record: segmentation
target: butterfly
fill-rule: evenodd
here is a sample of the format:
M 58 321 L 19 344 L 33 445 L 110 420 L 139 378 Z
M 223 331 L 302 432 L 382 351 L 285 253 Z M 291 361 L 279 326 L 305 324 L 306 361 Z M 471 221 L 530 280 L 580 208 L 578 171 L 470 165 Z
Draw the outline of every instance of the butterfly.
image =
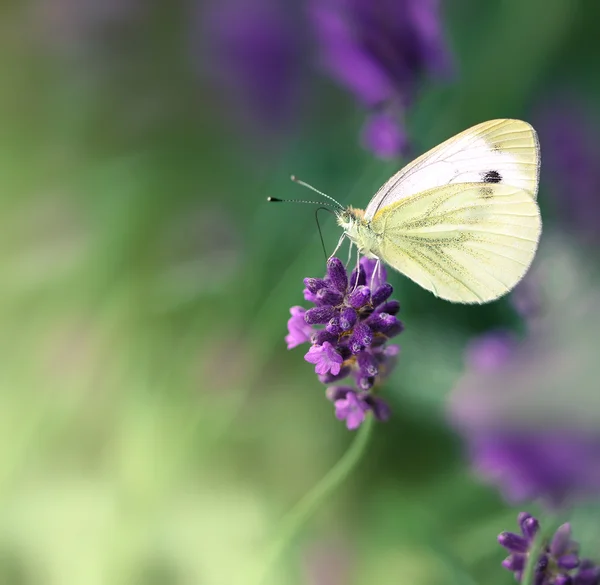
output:
M 375 194 L 364 211 L 352 207 L 336 210 L 337 222 L 361 254 L 381 261 L 397 270 L 440 298 L 459 303 L 484 303 L 492 301 L 509 292 L 524 276 L 534 258 L 541 232 L 541 217 L 536 199 L 540 172 L 540 148 L 535 130 L 525 121 L 499 118 L 476 125 L 451 138 L 419 157 L 392 176 Z
M 292 179 L 334 202 L 337 221 L 344 231 L 336 250 L 346 237 L 357 247 L 359 254 L 384 262 L 440 298 L 459 303 L 488 303 L 511 291 L 526 273 L 535 255 L 542 227 L 537 198 L 540 168 L 540 149 L 536 132 L 529 123 L 512 119 L 496 119 L 478 124 L 447 140 L 410 163 L 390 178 L 374 195 L 365 210 L 344 206 L 328 195 L 297 179 Z M 284 201 L 270 196 L 269 201 Z

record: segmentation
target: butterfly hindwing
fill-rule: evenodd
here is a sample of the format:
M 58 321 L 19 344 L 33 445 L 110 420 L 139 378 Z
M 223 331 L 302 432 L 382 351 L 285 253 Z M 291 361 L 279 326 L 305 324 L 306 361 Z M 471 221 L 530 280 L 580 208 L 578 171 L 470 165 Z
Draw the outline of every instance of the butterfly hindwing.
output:
M 378 190 L 365 210 L 365 219 L 371 220 L 378 211 L 403 199 L 434 188 L 463 183 L 473 183 L 502 184 L 528 192 L 530 197 L 535 199 L 537 195 L 540 161 L 538 140 L 534 129 L 526 122 L 510 119 L 499 119 L 478 124 L 449 139 L 421 156 L 394 175 Z
M 534 257 L 541 231 L 541 221 L 537 204 L 529 191 L 501 183 L 465 183 L 433 188 L 412 196 L 402 198 L 377 212 L 370 223 L 373 232 L 381 236 L 379 249 L 374 251 L 379 258 L 439 297 L 455 302 L 470 303 L 484 303 L 495 299 L 510 291 L 526 272 Z

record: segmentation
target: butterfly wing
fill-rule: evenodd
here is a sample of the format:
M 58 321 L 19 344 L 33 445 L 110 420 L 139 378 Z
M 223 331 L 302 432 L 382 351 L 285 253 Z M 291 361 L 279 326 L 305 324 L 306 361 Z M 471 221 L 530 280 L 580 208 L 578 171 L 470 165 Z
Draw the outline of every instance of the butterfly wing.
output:
M 380 209 L 415 194 L 437 187 L 462 183 L 483 183 L 508 185 L 530 193 L 530 197 L 537 198 L 540 162 L 539 144 L 535 130 L 527 122 L 510 119 L 500 119 L 485 122 L 472 127 L 449 139 L 421 156 L 395 174 L 378 190 L 365 210 L 365 219 L 371 220 Z
M 537 203 L 531 196 L 531 192 L 504 184 L 463 183 L 430 189 L 413 196 L 403 198 L 377 212 L 371 222 L 371 227 L 380 243 L 375 253 L 382 260 L 437 296 L 453 302 L 470 303 L 483 303 L 491 301 L 510 291 L 524 276 L 534 257 L 541 231 L 541 220 Z

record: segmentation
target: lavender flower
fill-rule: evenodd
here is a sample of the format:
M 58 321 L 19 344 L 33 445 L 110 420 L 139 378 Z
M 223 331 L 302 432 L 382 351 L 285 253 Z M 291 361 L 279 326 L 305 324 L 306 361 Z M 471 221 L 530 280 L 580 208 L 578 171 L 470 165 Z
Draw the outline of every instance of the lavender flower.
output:
M 543 542 L 536 563 L 534 574 L 534 584 L 539 585 L 598 585 L 600 581 L 600 569 L 591 560 L 579 558 L 579 545 L 571 539 L 571 527 L 569 523 L 565 523 L 558 528 L 549 542 Z M 503 567 L 513 572 L 517 581 L 521 583 L 524 570 L 527 564 L 534 540 L 538 534 L 540 526 L 538 520 L 526 512 L 522 512 L 517 516 L 521 534 L 506 532 L 501 533 L 498 537 L 498 542 L 511 553 L 502 563 Z
M 482 479 L 498 488 L 510 503 L 537 501 L 551 509 L 563 509 L 577 503 L 600 498 L 600 427 L 598 417 L 600 400 L 596 383 L 600 366 L 596 349 L 600 317 L 597 308 L 600 301 L 598 289 L 579 276 L 585 273 L 576 257 L 562 239 L 543 252 L 532 276 L 544 294 L 544 310 L 535 317 L 535 327 L 528 321 L 528 335 L 518 342 L 505 331 L 491 332 L 470 342 L 466 355 L 466 370 L 449 397 L 448 410 L 452 424 L 463 437 L 472 467 Z
M 373 114 L 365 128 L 363 142 L 380 157 L 392 157 L 401 153 L 407 145 L 399 120 L 408 106 L 413 102 L 421 78 L 427 75 L 439 75 L 449 72 L 450 59 L 444 42 L 439 19 L 438 0 L 386 0 L 375 2 L 368 0 L 312 0 L 311 15 L 321 47 L 324 66 L 335 79 L 349 90 Z
M 387 283 L 385 271 L 381 266 L 375 271 L 376 261 L 364 257 L 349 277 L 342 262 L 335 257 L 328 261 L 326 278 L 305 278 L 304 298 L 316 306 L 307 310 L 300 307 L 292 307 L 286 339 L 289 349 L 310 340 L 311 346 L 305 356 L 306 361 L 315 365 L 315 371 L 322 383 L 329 384 L 353 376 L 356 386 L 330 386 L 325 394 L 334 403 L 336 418 L 346 421 L 347 429 L 353 430 L 359 427 L 369 411 L 379 420 L 386 420 L 390 413 L 387 404 L 373 393 L 376 386 L 390 373 L 399 352 L 399 346 L 387 345 L 387 341 L 402 332 L 403 326 L 396 316 L 400 308 L 399 302 L 389 299 L 394 289 Z
M 267 134 L 279 130 L 290 122 L 301 91 L 303 74 L 302 57 L 304 43 L 292 5 L 281 0 L 211 0 L 198 3 L 196 20 L 203 23 L 193 30 L 194 42 L 194 53 L 208 56 L 203 68 L 232 107 L 231 112 L 244 115 L 240 119 Z
M 503 414 L 502 403 L 497 400 L 484 376 L 504 376 L 514 371 L 517 355 L 516 339 L 504 330 L 488 333 L 470 342 L 466 354 L 466 360 L 470 371 L 467 378 L 473 376 L 478 382 L 462 383 L 463 388 L 456 390 L 452 398 L 450 415 L 454 424 L 465 437 L 472 465 L 483 479 L 498 486 L 507 500 L 512 503 L 539 499 L 549 508 L 554 509 L 564 507 L 573 501 L 584 500 L 600 494 L 600 434 L 590 429 L 576 427 L 565 413 L 564 420 L 548 421 L 536 423 L 533 418 L 522 420 L 510 411 Z M 516 393 L 515 400 L 524 408 L 523 400 L 525 396 L 517 384 L 504 389 L 504 398 L 509 401 L 511 393 Z M 544 406 L 543 402 L 538 408 L 538 415 L 542 414 Z
M 466 351 L 465 359 L 467 366 L 475 370 L 482 371 L 492 371 L 500 368 L 509 362 L 512 355 L 516 348 L 516 341 L 513 334 L 508 331 L 500 329 L 488 332 L 471 340 L 467 346 Z
M 586 431 L 550 429 L 544 431 L 537 429 L 528 430 L 514 428 L 492 429 L 472 433 L 469 437 L 470 455 L 476 469 L 485 479 L 498 485 L 507 499 L 512 502 L 540 499 L 548 508 L 559 508 L 574 500 L 581 500 L 600 494 L 600 436 Z
M 600 225 L 600 149 L 597 138 L 600 127 L 600 122 L 593 119 L 585 107 L 575 99 L 561 97 L 546 104 L 539 117 L 538 126 L 541 141 L 544 146 L 544 155 L 548 172 L 548 191 L 555 196 L 558 215 L 580 240 L 593 244 L 600 242 L 598 226 Z

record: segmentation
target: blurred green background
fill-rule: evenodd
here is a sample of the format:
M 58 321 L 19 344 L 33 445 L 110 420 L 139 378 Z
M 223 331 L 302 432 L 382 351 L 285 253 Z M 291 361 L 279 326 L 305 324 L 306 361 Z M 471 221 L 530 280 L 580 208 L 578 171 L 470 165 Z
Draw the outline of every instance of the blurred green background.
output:
M 287 352 L 284 340 L 289 306 L 302 304 L 302 278 L 323 274 L 325 264 L 311 207 L 266 204 L 266 197 L 299 198 L 308 195 L 288 180 L 291 172 L 344 202 L 360 207 L 401 163 L 379 161 L 359 146 L 358 134 L 363 115 L 350 96 L 308 63 L 293 122 L 282 132 L 267 135 L 240 123 L 205 71 L 213 56 L 202 47 L 197 5 L 136 0 L 37 0 L 3 3 L 1 10 L 0 153 L 0 347 L 0 583 L 59 585 L 221 585 L 244 584 L 285 513 L 338 460 L 354 436 L 338 421 L 301 348 Z M 471 472 L 462 441 L 446 420 L 446 399 L 464 371 L 463 351 L 470 337 L 497 326 L 523 333 L 523 324 L 507 298 L 481 308 L 441 302 L 397 274 L 390 275 L 406 329 L 399 339 L 402 357 L 384 392 L 394 411 L 390 422 L 378 425 L 367 456 L 348 482 L 311 518 L 270 576 L 269 583 L 294 585 L 482 583 L 512 583 L 512 575 L 499 566 L 504 555 L 495 538 L 501 530 L 514 529 L 517 511 Z M 535 118 L 554 95 L 573 94 L 598 117 L 600 43 L 597 36 L 600 4 L 570 0 L 457 1 L 444 3 L 444 24 L 456 71 L 448 81 L 427 84 L 405 119 L 415 154 L 472 124 L 497 117 Z M 598 264 L 595 246 L 579 244 L 561 220 L 543 162 L 540 202 L 545 223 L 544 241 L 562 233 L 585 272 Z M 321 223 L 329 251 L 340 232 L 329 216 Z

